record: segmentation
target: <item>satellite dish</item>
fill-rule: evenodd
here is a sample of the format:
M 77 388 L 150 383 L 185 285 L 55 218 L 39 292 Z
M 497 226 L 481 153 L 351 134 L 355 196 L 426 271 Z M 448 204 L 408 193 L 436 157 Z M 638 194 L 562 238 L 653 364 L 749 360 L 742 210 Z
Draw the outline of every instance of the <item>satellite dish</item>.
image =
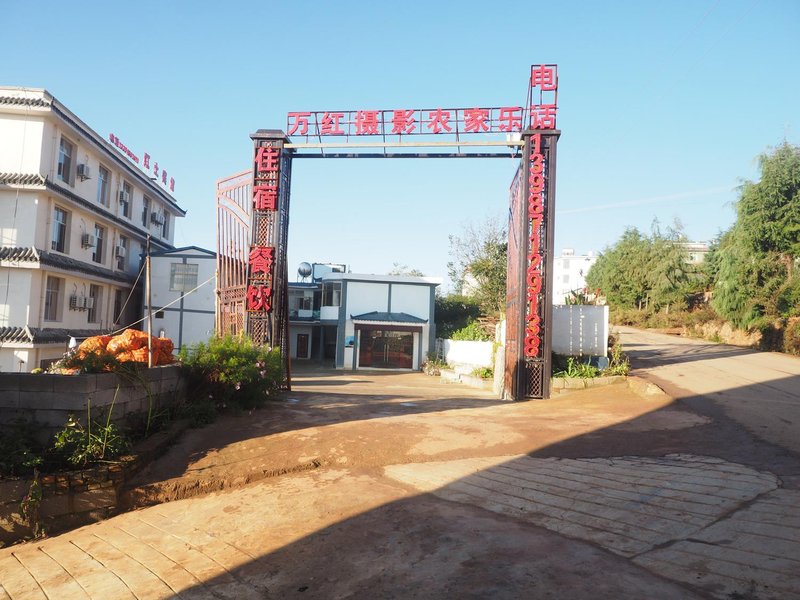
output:
M 310 276 L 312 272 L 312 265 L 307 262 L 302 262 L 298 267 L 297 271 L 299 276 L 303 278 L 306 278 Z

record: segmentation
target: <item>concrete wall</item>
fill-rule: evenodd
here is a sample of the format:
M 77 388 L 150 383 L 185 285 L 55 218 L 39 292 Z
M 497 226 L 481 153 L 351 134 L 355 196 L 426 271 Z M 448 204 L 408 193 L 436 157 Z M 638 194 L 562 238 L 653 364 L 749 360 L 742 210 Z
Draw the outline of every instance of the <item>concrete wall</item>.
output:
M 480 341 L 443 340 L 445 360 L 450 366 L 462 366 L 470 370 L 480 367 L 492 367 L 493 363 L 493 343 L 488 341 L 484 342 Z
M 391 312 L 404 312 L 423 319 L 430 319 L 430 300 L 431 288 L 427 286 L 415 285 L 393 284 L 391 288 Z
M 173 402 L 185 392 L 185 383 L 177 366 L 164 366 L 140 371 L 138 379 L 124 378 L 115 373 L 87 374 L 70 376 L 45 374 L 35 375 L 27 373 L 0 373 L 0 423 L 8 423 L 18 419 L 34 422 L 41 426 L 41 434 L 45 439 L 62 428 L 71 414 L 85 423 L 87 411 L 90 405 L 93 418 L 101 416 L 114 403 L 112 421 L 123 421 L 127 414 L 148 409 L 151 399 L 159 406 Z
M 553 338 L 553 351 L 559 354 L 571 356 L 607 356 L 608 348 L 607 344 L 609 331 L 608 322 L 608 306 L 574 305 L 555 305 L 553 309 L 553 321 L 552 326 Z

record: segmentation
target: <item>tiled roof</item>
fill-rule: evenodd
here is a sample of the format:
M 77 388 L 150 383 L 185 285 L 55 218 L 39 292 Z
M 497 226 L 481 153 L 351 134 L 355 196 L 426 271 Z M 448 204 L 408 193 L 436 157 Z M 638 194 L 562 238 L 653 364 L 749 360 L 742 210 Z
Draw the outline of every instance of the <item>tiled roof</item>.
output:
M 40 259 L 39 255 L 35 248 L 15 247 L 0 247 L 0 260 L 19 261 L 25 261 L 38 262 Z
M 8 173 L 0 173 L 0 184 L 32 185 L 45 185 L 45 177 L 40 174 Z
M 413 316 L 403 312 L 396 313 L 392 312 L 382 312 L 374 311 L 369 313 L 365 313 L 360 315 L 351 315 L 352 320 L 365 321 L 386 322 L 397 323 L 420 324 L 426 323 L 428 321 L 417 317 Z
M 41 98 L 30 98 L 14 96 L 0 96 L 0 104 L 16 106 L 51 107 L 51 102 Z
M 8 343 L 13 342 L 18 343 L 51 344 L 61 343 L 66 344 L 71 336 L 79 340 L 106 332 L 105 330 L 95 329 L 77 329 L 77 330 L 61 328 L 31 328 L 26 326 L 24 327 L 4 327 L 0 328 L 0 343 Z
M 33 248 L 15 247 L 0 247 L 0 260 L 27 262 L 37 262 L 41 265 L 45 265 L 69 271 L 93 275 L 129 284 L 133 282 L 135 278 L 131 275 L 80 261 L 70 257 Z

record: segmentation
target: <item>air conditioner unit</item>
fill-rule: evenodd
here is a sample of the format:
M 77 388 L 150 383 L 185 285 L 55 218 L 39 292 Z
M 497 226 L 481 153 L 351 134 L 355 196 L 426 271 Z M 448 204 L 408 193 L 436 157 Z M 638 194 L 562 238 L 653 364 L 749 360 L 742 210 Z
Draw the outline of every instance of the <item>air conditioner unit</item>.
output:
M 69 301 L 69 308 L 73 310 L 77 310 L 81 307 L 79 305 L 80 303 L 80 298 L 76 295 L 71 295 Z
M 81 236 L 81 244 L 83 248 L 90 247 L 94 247 L 96 244 L 96 239 L 94 235 L 86 233 Z
M 115 247 L 115 256 L 118 258 L 125 258 L 126 256 L 126 248 L 123 246 L 119 245 Z
M 121 190 L 119 193 L 119 202 L 122 203 L 128 203 L 130 198 L 128 192 Z
M 155 213 L 151 213 L 151 222 L 159 226 L 163 225 L 164 221 L 164 220 L 163 216 L 159 214 L 154 212 Z
M 92 297 L 86 297 L 84 298 L 85 302 L 85 308 L 89 310 L 93 309 L 94 307 L 94 303 L 95 299 Z
M 90 173 L 90 169 L 89 165 L 85 164 L 77 164 L 77 173 L 81 180 L 85 180 L 91 177 Z

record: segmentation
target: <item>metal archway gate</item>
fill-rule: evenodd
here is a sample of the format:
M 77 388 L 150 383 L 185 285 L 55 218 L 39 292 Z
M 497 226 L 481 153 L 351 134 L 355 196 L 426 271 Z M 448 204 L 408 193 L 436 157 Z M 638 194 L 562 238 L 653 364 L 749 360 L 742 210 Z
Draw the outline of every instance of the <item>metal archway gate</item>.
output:
M 508 146 L 519 165 L 510 190 L 504 396 L 516 400 L 549 397 L 552 339 L 551 325 L 556 152 L 560 132 L 556 127 L 558 80 L 556 65 L 533 65 L 531 69 L 525 105 L 487 108 L 448 108 L 299 112 L 288 113 L 286 130 L 259 130 L 250 136 L 254 144 L 253 169 L 217 182 L 218 259 L 217 326 L 219 333 L 247 333 L 258 343 L 281 348 L 286 388 L 291 388 L 289 349 L 288 273 L 287 253 L 292 160 L 302 158 L 509 158 Z

